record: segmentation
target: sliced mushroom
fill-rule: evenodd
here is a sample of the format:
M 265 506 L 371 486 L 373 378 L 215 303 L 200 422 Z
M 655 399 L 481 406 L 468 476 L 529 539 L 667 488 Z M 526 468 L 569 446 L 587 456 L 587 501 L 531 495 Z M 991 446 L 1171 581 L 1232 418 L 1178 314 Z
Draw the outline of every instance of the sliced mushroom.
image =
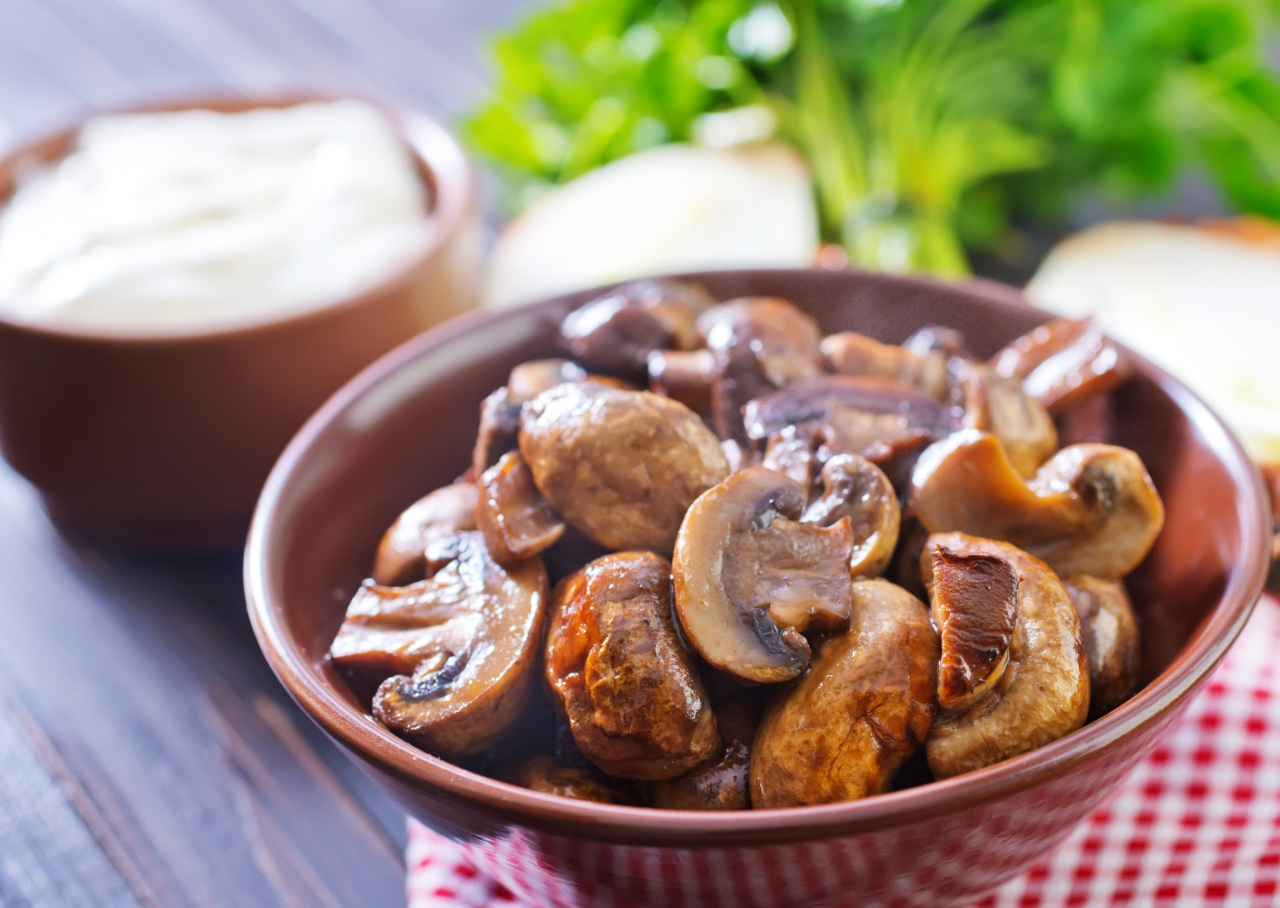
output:
M 1090 700 L 1089 671 L 1081 640 L 1080 624 L 1075 608 L 1060 580 L 1047 565 L 1011 544 L 956 533 L 931 535 L 920 562 L 926 585 L 933 589 L 939 580 L 933 575 L 934 553 L 943 548 L 958 556 L 987 555 L 1007 563 L 1018 573 L 1017 612 L 1006 668 L 988 694 L 973 707 L 936 723 L 925 750 L 934 777 L 945 778 L 979 769 L 1047 744 L 1080 727 L 1086 720 Z
M 1110 445 L 1084 444 L 1063 448 L 1027 482 L 1014 468 L 995 436 L 967 429 L 931 446 L 921 457 L 913 474 L 910 507 L 925 527 L 935 533 L 956 530 L 989 538 L 1005 540 L 1044 560 L 1061 575 L 1082 573 L 1107 579 L 1120 578 L 1133 570 L 1147 554 L 1163 526 L 1164 512 L 1161 500 L 1139 457 L 1130 450 Z
M 1128 375 L 1129 367 L 1119 350 L 1091 319 L 1056 319 L 1017 339 L 993 357 L 990 363 L 998 375 L 1019 381 L 1024 391 L 1053 414 L 1070 409 L 1085 399 L 1110 392 Z
M 870 578 L 882 575 L 890 563 L 897 543 L 900 524 L 900 507 L 897 495 L 886 474 L 869 461 L 856 455 L 843 454 L 829 458 L 822 468 L 823 494 L 807 506 L 801 518 L 802 522 L 830 528 L 845 517 L 850 521 L 852 536 L 850 572 L 854 579 Z
M 718 440 L 695 414 L 679 403 L 651 393 L 620 390 L 593 383 L 563 385 L 543 393 L 525 405 L 521 418 L 520 448 L 538 488 L 559 515 L 593 541 L 611 549 L 646 548 L 665 554 L 671 551 L 684 514 L 695 498 L 728 475 L 728 465 Z
M 657 349 L 693 350 L 700 344 L 695 322 L 700 313 L 712 303 L 711 298 L 697 285 L 675 281 L 643 280 L 622 285 L 571 313 L 561 323 L 561 343 L 575 358 L 595 369 L 626 375 L 642 375 L 646 372 L 648 353 Z
M 1089 715 L 1091 720 L 1105 714 L 1127 700 L 1137 685 L 1141 664 L 1139 628 L 1132 604 L 1121 581 L 1079 575 L 1061 578 L 1075 605 L 1081 621 L 1083 646 L 1088 660 L 1091 692 Z
M 621 780 L 612 779 L 593 769 L 563 765 L 549 754 L 541 754 L 526 760 L 503 774 L 506 781 L 534 791 L 579 800 L 622 805 L 635 805 L 637 800 Z
M 676 400 L 704 418 L 710 418 L 712 411 L 712 389 L 716 372 L 715 356 L 707 349 L 693 350 L 655 350 L 650 353 L 647 359 L 650 391 Z
M 913 387 L 925 394 L 938 400 L 944 399 L 948 391 L 949 375 L 946 355 L 935 350 L 919 353 L 904 347 L 881 343 L 855 332 L 842 332 L 825 337 L 821 342 L 821 349 L 831 370 L 838 374 L 888 379 Z
M 1058 448 L 1057 432 L 1052 419 L 1044 407 L 1024 392 L 1017 380 L 1001 377 L 985 365 L 973 363 L 965 365 L 960 383 L 964 396 L 964 428 L 990 432 L 1000 440 L 1012 464 L 1024 477 L 1031 478 L 1043 463 L 1051 457 Z
M 459 483 L 435 490 L 406 509 L 385 533 L 379 545 L 372 571 L 373 581 L 384 586 L 401 586 L 428 577 L 425 552 L 431 541 L 476 528 L 475 516 L 479 490 L 473 483 Z
M 503 564 L 514 563 L 541 553 L 562 537 L 565 528 L 536 487 L 531 473 L 518 450 L 505 453 L 481 478 L 479 499 L 476 510 L 476 522 L 494 559 Z
M 678 638 L 671 607 L 670 562 L 648 552 L 625 552 L 602 557 L 558 585 L 552 606 L 545 656 L 545 678 L 581 752 L 604 772 L 625 778 L 658 780 L 674 778 L 709 758 L 720 744 L 715 720 L 690 654 Z
M 822 427 L 814 423 L 795 426 L 787 426 L 769 438 L 760 465 L 784 474 L 801 486 L 807 500 L 812 496 L 812 488 L 822 469 L 822 456 L 819 450 L 822 446 Z
M 782 690 L 770 704 L 755 738 L 750 759 L 751 803 L 756 808 L 798 806 L 856 799 L 886 791 L 904 762 L 925 743 L 934 720 L 939 642 L 924 605 L 906 591 L 881 579 L 853 582 L 853 622 L 847 634 L 826 638 L 816 646 L 811 670 L 791 688 Z
M 699 318 L 698 327 L 715 362 L 711 399 L 713 425 L 721 438 L 745 441 L 742 412 L 748 401 L 795 380 L 815 376 L 821 372 L 820 331 L 813 319 L 788 301 L 772 298 L 742 298 L 713 306 Z
M 674 562 L 676 606 L 682 628 L 691 646 L 712 666 L 748 684 L 774 683 L 798 677 L 809 663 L 810 646 L 801 633 L 809 629 L 839 632 L 847 627 L 851 608 L 849 567 L 853 536 L 847 517 L 828 528 L 798 522 L 806 503 L 802 488 L 788 477 L 763 467 L 739 471 L 698 498 L 688 510 L 676 544 Z
M 737 696 L 723 702 L 714 709 L 723 744 L 710 759 L 675 779 L 646 784 L 648 806 L 665 809 L 706 810 L 740 810 L 749 808 L 748 773 L 750 750 L 760 715 L 759 705 L 751 697 Z
M 943 715 L 953 715 L 971 708 L 991 693 L 1006 669 L 1017 616 L 1018 590 L 1018 573 L 1008 561 L 989 553 L 957 553 L 939 545 L 933 548 L 930 596 L 933 617 L 940 634 L 941 650 L 938 684 L 938 703 Z
M 959 330 L 936 325 L 927 325 L 914 332 L 902 345 L 906 349 L 920 356 L 925 356 L 931 353 L 939 353 L 948 358 L 970 359 L 974 358 L 968 352 L 963 334 Z
M 547 595 L 546 571 L 536 559 L 505 568 L 491 559 L 480 532 L 459 533 L 458 557 L 429 579 L 404 587 L 382 587 L 367 581 L 356 594 L 329 652 L 333 664 L 340 670 L 374 683 L 384 678 L 373 700 L 374 716 L 386 726 L 439 756 L 457 757 L 478 752 L 492 744 L 521 713 L 535 672 Z

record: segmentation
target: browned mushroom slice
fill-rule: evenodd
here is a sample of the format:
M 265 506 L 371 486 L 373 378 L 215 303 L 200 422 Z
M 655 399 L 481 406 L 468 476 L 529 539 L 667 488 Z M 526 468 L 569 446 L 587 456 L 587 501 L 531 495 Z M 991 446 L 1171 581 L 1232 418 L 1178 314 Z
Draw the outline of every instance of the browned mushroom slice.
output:
M 491 559 L 480 533 L 462 533 L 457 558 L 428 579 L 406 587 L 389 588 L 367 583 L 356 593 L 329 653 L 335 667 L 365 681 L 383 680 L 373 700 L 374 717 L 391 729 L 441 756 L 457 757 L 478 752 L 494 742 L 522 711 L 536 667 L 547 593 L 546 571 L 536 559 L 505 568 Z
M 881 579 L 853 582 L 853 624 L 847 633 L 818 642 L 810 671 L 791 688 L 782 690 L 769 706 L 754 740 L 750 761 L 751 803 L 757 808 L 798 806 L 856 799 L 888 790 L 903 763 L 926 741 L 936 714 L 935 696 L 939 643 L 923 603 L 905 591 Z
M 960 386 L 964 394 L 963 427 L 991 433 L 1001 441 L 1012 465 L 1025 477 L 1033 477 L 1036 470 L 1058 450 L 1057 432 L 1052 419 L 1041 405 L 1024 392 L 1016 380 L 1000 377 L 986 365 L 971 363 L 964 366 Z
M 1147 554 L 1163 526 L 1164 510 L 1158 494 L 1139 457 L 1130 450 L 1110 445 L 1084 444 L 1063 448 L 1027 482 L 1013 467 L 996 437 L 967 429 L 931 446 L 921 457 L 913 474 L 910 507 L 930 532 L 959 531 L 1010 542 L 1045 561 L 1061 575 L 1081 573 L 1108 579 L 1120 578 L 1132 571 Z
M 999 375 L 1020 381 L 1023 390 L 1053 414 L 1072 408 L 1086 398 L 1107 393 L 1116 387 L 1128 374 L 1128 365 L 1118 349 L 1091 319 L 1072 320 L 1056 319 L 1017 339 L 992 358 L 991 364 Z
M 624 805 L 634 805 L 637 801 L 621 780 L 612 779 L 590 768 L 564 766 L 548 753 L 532 757 L 502 774 L 505 781 L 538 792 L 579 800 Z
M 822 469 L 819 451 L 822 442 L 820 428 L 813 424 L 794 426 L 787 426 L 770 438 L 766 446 L 760 465 L 784 474 L 801 486 L 807 499 L 811 497 L 812 488 Z
M 949 376 L 946 355 L 935 351 L 919 353 L 903 347 L 881 343 L 855 332 L 842 332 L 825 337 L 820 344 L 830 370 L 839 374 L 887 379 L 911 386 L 931 397 L 942 401 L 948 390 Z
M 963 334 L 958 330 L 936 325 L 926 325 L 915 332 L 901 345 L 906 349 L 920 356 L 925 356 L 931 353 L 938 353 L 948 358 L 973 359 L 968 352 Z
M 418 501 L 403 512 L 386 532 L 379 545 L 372 571 L 372 579 L 383 586 L 401 586 L 428 577 L 425 551 L 432 541 L 463 531 L 476 529 L 475 516 L 479 490 L 473 483 L 459 483 L 438 489 Z
M 480 482 L 480 493 L 476 513 L 476 521 L 495 560 L 504 564 L 520 561 L 541 553 L 555 543 L 562 535 L 565 528 L 535 486 L 531 473 L 518 450 L 505 453 L 496 464 L 484 473 Z
M 1141 656 L 1139 630 L 1132 604 L 1121 581 L 1078 575 L 1061 578 L 1075 605 L 1081 621 L 1083 643 L 1089 666 L 1091 692 L 1089 718 L 1094 719 L 1108 712 L 1127 700 L 1136 687 L 1141 666 Z
M 699 342 L 696 326 L 696 318 L 712 301 L 704 290 L 696 285 L 672 281 L 645 280 L 622 285 L 569 314 L 561 324 L 561 343 L 575 358 L 595 369 L 627 375 L 644 375 L 649 354 L 654 349 L 695 349 Z
M 727 700 L 716 707 L 715 712 L 718 727 L 723 743 L 712 758 L 673 780 L 648 783 L 646 788 L 648 806 L 664 809 L 708 810 L 740 810 L 749 808 L 748 771 L 751 744 L 759 721 L 760 708 L 753 698 L 738 696 Z
M 696 500 L 686 515 L 675 547 L 674 572 L 677 611 L 688 642 L 712 666 L 746 683 L 759 684 L 787 681 L 801 674 L 809 662 L 809 645 L 801 633 L 809 628 L 837 632 L 847 627 L 851 607 L 849 567 L 853 538 L 847 517 L 828 528 L 798 522 L 806 502 L 802 488 L 787 476 L 761 467 L 737 472 Z
M 697 326 L 707 348 L 714 353 L 735 350 L 749 350 L 753 353 L 767 382 L 776 388 L 795 380 L 810 377 L 821 373 L 823 362 L 820 346 L 821 332 L 813 319 L 789 301 L 770 297 L 749 297 L 731 300 L 711 307 L 698 318 Z
M 801 518 L 802 522 L 828 527 L 845 518 L 850 520 L 852 536 L 850 572 L 854 579 L 877 577 L 887 569 L 897 544 L 901 515 L 897 494 L 885 473 L 869 461 L 856 455 L 843 454 L 829 458 L 822 468 L 823 494 L 808 505 Z
M 931 608 L 942 641 L 938 683 L 938 704 L 944 715 L 950 715 L 970 709 L 992 691 L 1008 664 L 1010 646 L 1017 616 L 1018 574 L 1008 562 L 992 554 L 982 553 L 958 554 L 940 545 L 933 549 L 932 562 Z
M 679 639 L 672 614 L 670 563 L 648 552 L 624 552 L 600 558 L 557 586 L 548 631 L 545 658 L 545 677 L 583 755 L 608 774 L 635 779 L 671 779 L 709 758 L 720 744 L 715 721 L 691 656 Z
M 937 580 L 932 574 L 934 552 L 943 547 L 958 555 L 988 555 L 1008 563 L 1018 573 L 1017 613 L 1006 669 L 986 697 L 973 708 L 937 722 L 925 750 L 929 765 L 936 778 L 945 778 L 979 769 L 1047 744 L 1080 727 L 1086 720 L 1090 696 L 1088 665 L 1081 642 L 1080 625 L 1076 610 L 1059 578 L 1042 562 L 1010 544 L 956 533 L 931 536 L 920 561 L 927 585 L 934 586 Z
M 694 350 L 654 350 L 648 356 L 649 390 L 680 402 L 704 418 L 710 417 L 712 410 L 712 388 L 716 372 L 715 356 L 708 349 Z
M 520 448 L 538 488 L 559 515 L 593 541 L 612 549 L 643 548 L 669 554 L 684 514 L 696 497 L 728 475 L 728 465 L 718 440 L 691 410 L 672 400 L 646 392 L 625 391 L 592 383 L 561 385 L 526 403 L 521 418 Z

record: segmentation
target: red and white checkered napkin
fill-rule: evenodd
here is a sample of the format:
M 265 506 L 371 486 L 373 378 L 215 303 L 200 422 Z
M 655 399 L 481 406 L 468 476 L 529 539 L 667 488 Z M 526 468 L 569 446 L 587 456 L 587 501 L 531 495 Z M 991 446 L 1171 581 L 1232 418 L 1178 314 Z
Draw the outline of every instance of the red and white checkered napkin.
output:
M 1037 908 L 1041 906 L 1280 906 L 1280 683 L 1280 601 L 1266 596 L 1220 668 L 1171 733 L 1128 778 L 1114 798 L 1086 821 L 1051 855 L 977 904 L 976 908 Z M 477 869 L 455 845 L 410 820 L 407 893 L 410 908 L 534 908 Z

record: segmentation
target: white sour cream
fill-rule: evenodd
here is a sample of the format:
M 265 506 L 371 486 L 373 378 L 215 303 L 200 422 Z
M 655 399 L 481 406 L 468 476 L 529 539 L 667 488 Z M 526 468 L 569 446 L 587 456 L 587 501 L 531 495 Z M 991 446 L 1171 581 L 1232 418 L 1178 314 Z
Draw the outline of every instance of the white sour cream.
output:
M 152 334 L 224 329 L 301 312 L 370 288 L 407 265 L 423 249 L 430 232 L 428 192 L 403 141 L 385 115 L 362 102 L 338 101 L 226 114 L 202 110 L 96 118 L 83 126 L 73 151 L 54 166 L 27 175 L 0 216 L 0 313 L 9 318 L 48 326 Z

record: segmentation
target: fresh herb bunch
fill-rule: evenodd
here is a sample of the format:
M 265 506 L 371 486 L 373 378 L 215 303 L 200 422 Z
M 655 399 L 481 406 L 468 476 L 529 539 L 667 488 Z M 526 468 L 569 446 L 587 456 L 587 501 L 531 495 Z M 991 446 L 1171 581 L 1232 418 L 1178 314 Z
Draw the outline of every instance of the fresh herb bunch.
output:
M 1058 224 L 1070 199 L 1089 191 L 1124 200 L 1165 190 L 1190 166 L 1209 171 L 1231 205 L 1280 218 L 1280 84 L 1264 56 L 1276 15 L 1275 0 L 567 0 L 535 14 L 495 42 L 498 76 L 495 95 L 465 123 L 469 140 L 505 177 L 517 210 L 546 188 L 633 152 L 666 142 L 694 140 L 707 114 L 755 105 L 772 111 L 782 136 L 803 150 L 813 174 L 825 238 L 841 243 L 855 262 L 878 269 L 968 273 L 968 252 L 1008 246 L 1016 223 Z

